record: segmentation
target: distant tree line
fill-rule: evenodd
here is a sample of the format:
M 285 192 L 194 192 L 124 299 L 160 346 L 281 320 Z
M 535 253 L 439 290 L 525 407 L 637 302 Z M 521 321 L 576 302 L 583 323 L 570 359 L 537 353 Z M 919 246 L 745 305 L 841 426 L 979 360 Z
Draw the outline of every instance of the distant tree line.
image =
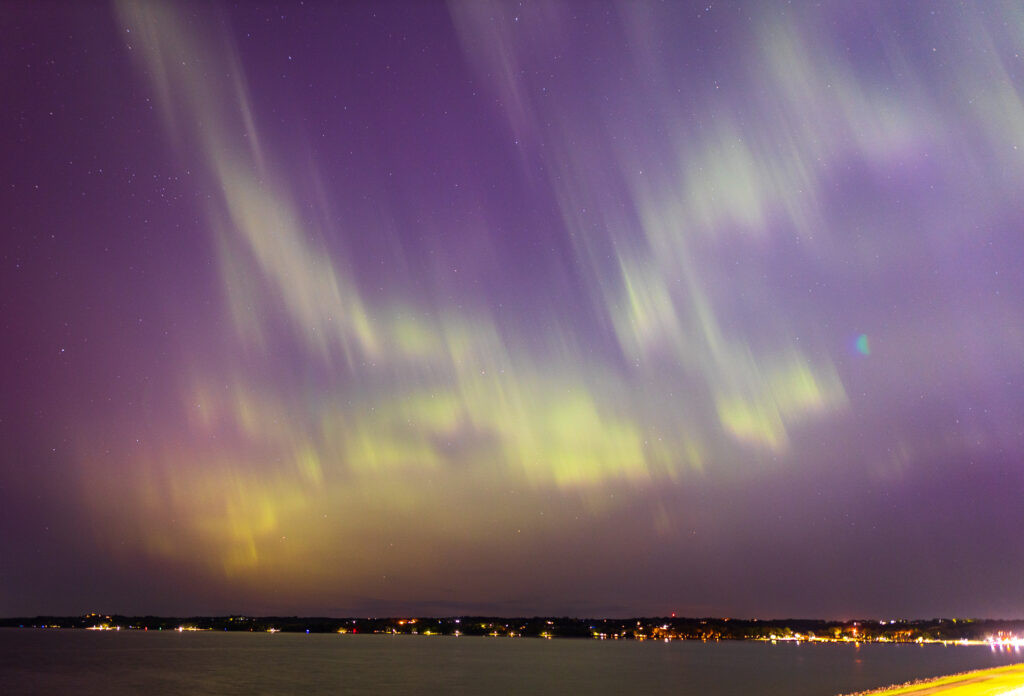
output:
M 822 640 L 906 642 L 925 641 L 981 641 L 993 639 L 1024 638 L 1024 621 L 959 619 L 830 621 L 801 619 L 763 620 L 751 619 L 652 617 L 624 619 L 586 619 L 567 617 L 496 617 L 490 616 L 365 618 L 209 616 L 177 617 L 107 615 L 92 613 L 80 616 L 38 616 L 0 619 L 1 627 L 89 628 L 162 631 L 193 630 L 264 632 L 382 634 L 560 638 L 731 640 Z

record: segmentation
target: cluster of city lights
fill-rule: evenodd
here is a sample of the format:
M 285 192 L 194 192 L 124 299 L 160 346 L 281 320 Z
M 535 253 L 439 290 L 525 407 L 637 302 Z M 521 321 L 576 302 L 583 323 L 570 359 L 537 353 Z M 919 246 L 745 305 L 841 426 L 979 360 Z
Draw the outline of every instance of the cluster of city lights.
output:
M 1020 637 L 1012 633 L 1007 634 L 1000 631 L 998 634 L 988 637 L 985 642 L 990 645 L 993 649 L 1002 648 L 1019 650 L 1024 644 L 1024 637 Z

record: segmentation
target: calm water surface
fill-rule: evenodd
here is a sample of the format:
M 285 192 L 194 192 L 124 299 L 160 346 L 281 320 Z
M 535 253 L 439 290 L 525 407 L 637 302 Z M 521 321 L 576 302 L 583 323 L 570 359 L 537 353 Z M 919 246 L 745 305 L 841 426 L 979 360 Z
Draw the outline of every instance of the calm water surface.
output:
M 683 696 L 733 696 L 743 694 L 770 696 L 830 696 L 925 677 L 1024 661 L 1024 653 L 978 646 L 854 645 L 729 642 L 654 642 L 447 637 L 239 633 L 107 632 L 47 629 L 0 629 L 0 692 L 7 694 L 65 694 L 116 696 L 122 694 L 333 694 L 345 693 L 403 694 L 431 692 L 453 694 L 675 694 Z

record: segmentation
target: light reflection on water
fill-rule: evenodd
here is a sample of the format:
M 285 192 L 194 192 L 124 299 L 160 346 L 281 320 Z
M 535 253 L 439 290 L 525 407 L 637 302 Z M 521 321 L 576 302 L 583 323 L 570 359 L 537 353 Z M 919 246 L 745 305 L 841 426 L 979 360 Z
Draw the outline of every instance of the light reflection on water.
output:
M 111 632 L 41 629 L 0 629 L 0 672 L 4 694 L 160 694 L 346 693 L 403 694 L 435 691 L 455 694 L 638 693 L 670 693 L 688 696 L 755 694 L 762 696 L 822 696 L 854 692 L 893 683 L 1018 662 L 1024 658 L 1019 647 L 865 644 L 859 645 L 689 641 L 655 642 L 474 638 L 316 634 Z

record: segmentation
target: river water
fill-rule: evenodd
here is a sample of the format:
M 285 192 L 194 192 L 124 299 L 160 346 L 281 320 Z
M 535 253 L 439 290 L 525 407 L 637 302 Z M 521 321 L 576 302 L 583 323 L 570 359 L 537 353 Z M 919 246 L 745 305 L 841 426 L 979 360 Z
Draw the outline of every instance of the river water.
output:
M 681 696 L 830 696 L 928 677 L 1024 661 L 1024 651 L 980 646 L 779 643 L 733 642 L 651 642 L 510 638 L 184 632 L 100 632 L 64 629 L 0 629 L 0 692 L 7 694 L 65 694 L 114 696 L 122 694 L 416 694 L 675 694 Z

